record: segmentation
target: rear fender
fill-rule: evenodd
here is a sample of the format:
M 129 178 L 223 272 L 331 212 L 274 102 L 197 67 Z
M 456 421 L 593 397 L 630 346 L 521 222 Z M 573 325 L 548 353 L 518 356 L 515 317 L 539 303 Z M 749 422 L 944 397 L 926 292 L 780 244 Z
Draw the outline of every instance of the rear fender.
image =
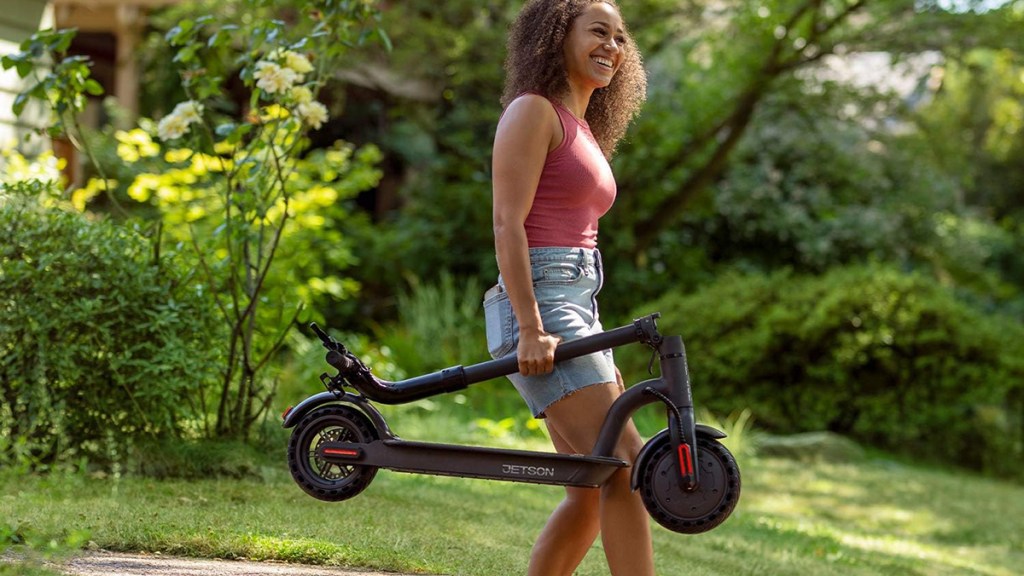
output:
M 639 470 L 641 470 L 653 451 L 663 443 L 671 442 L 669 430 L 664 429 L 648 441 L 643 447 L 639 453 L 632 467 L 631 478 L 631 489 L 634 491 L 639 490 L 640 476 Z M 695 424 L 695 431 L 698 439 L 703 438 L 721 439 L 727 437 L 725 433 L 712 427 L 702 424 Z

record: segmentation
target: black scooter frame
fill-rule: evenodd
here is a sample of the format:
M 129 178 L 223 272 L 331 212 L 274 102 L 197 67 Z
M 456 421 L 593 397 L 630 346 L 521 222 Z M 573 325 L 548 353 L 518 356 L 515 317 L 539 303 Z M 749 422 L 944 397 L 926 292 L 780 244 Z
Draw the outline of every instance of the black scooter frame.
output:
M 710 427 L 695 423 L 686 355 L 681 336 L 661 337 L 656 328 L 657 314 L 651 314 L 622 327 L 560 345 L 556 351 L 555 362 L 634 342 L 642 342 L 654 348 L 660 360 L 661 376 L 634 385 L 618 398 L 607 414 L 594 449 L 590 455 L 573 455 L 408 441 L 401 439 L 392 432 L 381 414 L 368 400 L 389 404 L 399 404 L 463 389 L 472 384 L 512 373 L 519 369 L 515 355 L 466 367 L 458 366 L 399 382 L 388 382 L 377 379 L 362 362 L 316 326 L 311 325 L 328 349 L 327 362 L 340 371 L 336 376 L 321 375 L 328 391 L 308 398 L 285 413 L 284 428 L 294 427 L 309 412 L 325 404 L 343 403 L 353 405 L 368 417 L 379 434 L 379 439 L 368 443 L 322 442 L 315 454 L 325 461 L 345 466 L 362 465 L 407 472 L 545 484 L 598 487 L 616 470 L 629 465 L 612 454 L 624 427 L 634 412 L 647 404 L 661 402 L 666 405 L 669 426 L 662 433 L 670 437 L 677 464 L 679 488 L 684 491 L 694 490 L 699 482 L 697 435 L 715 439 L 724 438 L 725 434 Z M 632 487 L 637 490 L 640 480 L 638 474 L 654 442 L 649 442 L 637 457 L 632 476 Z M 341 389 L 346 385 L 356 389 L 360 394 L 354 394 Z

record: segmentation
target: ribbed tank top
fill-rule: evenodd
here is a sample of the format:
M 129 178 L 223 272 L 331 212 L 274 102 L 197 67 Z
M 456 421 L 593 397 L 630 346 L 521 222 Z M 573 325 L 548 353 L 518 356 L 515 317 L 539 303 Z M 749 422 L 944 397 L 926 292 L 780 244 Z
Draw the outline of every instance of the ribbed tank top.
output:
M 577 118 L 561 104 L 551 101 L 563 127 L 564 139 L 560 145 L 548 153 L 537 188 L 533 204 L 524 224 L 529 247 L 572 247 L 595 248 L 597 244 L 598 220 L 611 208 L 616 196 L 616 184 L 609 164 L 586 122 Z

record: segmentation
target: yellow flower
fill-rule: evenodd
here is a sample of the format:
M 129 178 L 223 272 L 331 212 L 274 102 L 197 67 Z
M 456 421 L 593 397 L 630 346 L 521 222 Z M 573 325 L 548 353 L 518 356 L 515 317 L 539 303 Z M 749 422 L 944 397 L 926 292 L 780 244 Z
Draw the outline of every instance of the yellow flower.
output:
M 164 160 L 169 163 L 176 163 L 183 162 L 189 159 L 194 153 L 191 149 L 185 148 L 181 148 L 177 149 L 168 150 L 164 155 Z
M 277 104 L 271 104 L 261 109 L 260 120 L 261 122 L 268 123 L 277 120 L 283 120 L 289 118 L 289 113 L 287 109 Z
M 311 90 L 307 87 L 303 86 L 298 86 L 291 89 L 290 94 L 291 98 L 298 104 L 302 104 L 312 102 L 313 98 Z
M 147 202 L 151 196 L 152 191 L 160 187 L 160 177 L 154 174 L 139 174 L 129 187 L 127 193 L 133 199 L 139 202 Z
M 299 74 L 305 74 L 313 71 L 313 67 L 309 60 L 305 56 L 293 51 L 285 51 L 283 54 L 284 62 L 285 66 Z
M 84 212 L 87 203 L 104 190 L 104 182 L 100 179 L 93 178 L 89 180 L 85 187 L 74 190 L 71 195 L 71 203 L 79 212 Z M 116 180 L 106 180 L 106 188 L 114 188 L 117 184 Z
M 136 162 L 141 158 L 137 147 L 122 142 L 118 144 L 116 151 L 118 157 L 123 161 L 127 163 L 132 163 Z

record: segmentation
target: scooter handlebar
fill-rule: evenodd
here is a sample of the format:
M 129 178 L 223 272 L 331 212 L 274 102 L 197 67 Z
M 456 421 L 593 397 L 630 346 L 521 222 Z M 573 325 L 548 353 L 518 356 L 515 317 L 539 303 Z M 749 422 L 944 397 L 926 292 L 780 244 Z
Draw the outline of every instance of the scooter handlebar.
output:
M 661 314 L 655 313 L 636 320 L 631 324 L 593 335 L 562 343 L 557 346 L 554 359 L 556 363 L 573 358 L 635 342 L 642 342 L 656 347 L 660 344 L 662 337 L 657 331 L 656 320 Z M 519 370 L 518 358 L 514 354 L 503 358 L 470 366 L 464 369 L 468 383 L 473 383 L 511 374 Z
M 327 355 L 327 362 L 337 369 L 347 382 L 371 400 L 387 404 L 397 404 L 409 402 L 438 394 L 460 390 L 471 384 L 511 374 L 519 370 L 517 357 L 513 355 L 465 367 L 456 366 L 432 373 L 396 382 L 389 382 L 376 378 L 362 362 L 346 351 L 342 352 L 332 348 Z M 555 350 L 555 363 L 634 342 L 641 342 L 657 348 L 663 339 L 657 330 L 656 320 L 661 314 L 655 313 L 635 320 L 632 324 L 560 344 Z

